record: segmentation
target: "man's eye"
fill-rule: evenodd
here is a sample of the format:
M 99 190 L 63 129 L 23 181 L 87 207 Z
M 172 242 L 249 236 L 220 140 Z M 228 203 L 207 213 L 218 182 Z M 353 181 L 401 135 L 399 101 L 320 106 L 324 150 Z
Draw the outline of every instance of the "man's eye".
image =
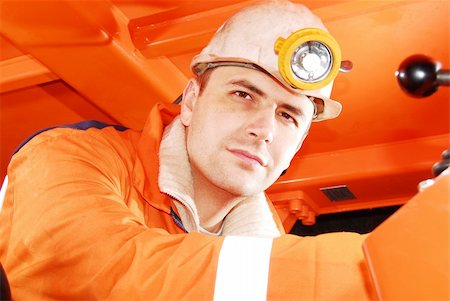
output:
M 282 117 L 288 121 L 289 122 L 293 122 L 291 123 L 297 124 L 297 121 L 289 114 L 285 112 L 281 112 L 280 115 Z
M 234 94 L 235 95 L 241 98 L 248 100 L 252 100 L 252 99 L 251 95 L 245 92 L 241 91 L 235 91 Z

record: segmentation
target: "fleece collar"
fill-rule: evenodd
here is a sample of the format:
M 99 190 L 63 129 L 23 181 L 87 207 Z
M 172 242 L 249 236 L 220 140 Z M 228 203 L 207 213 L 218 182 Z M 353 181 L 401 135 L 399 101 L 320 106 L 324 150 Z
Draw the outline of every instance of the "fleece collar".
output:
M 158 182 L 160 191 L 172 197 L 176 206 L 184 226 L 188 232 L 197 231 L 211 235 L 231 235 L 246 236 L 269 237 L 277 237 L 281 234 L 278 229 L 264 193 L 249 197 L 236 200 L 235 204 L 231 204 L 230 210 L 223 222 L 222 227 L 217 233 L 211 233 L 201 227 L 198 213 L 194 198 L 193 181 L 191 173 L 191 169 L 185 141 L 186 137 L 185 128 L 180 119 L 176 117 L 171 124 L 165 127 L 159 150 L 159 171 Z

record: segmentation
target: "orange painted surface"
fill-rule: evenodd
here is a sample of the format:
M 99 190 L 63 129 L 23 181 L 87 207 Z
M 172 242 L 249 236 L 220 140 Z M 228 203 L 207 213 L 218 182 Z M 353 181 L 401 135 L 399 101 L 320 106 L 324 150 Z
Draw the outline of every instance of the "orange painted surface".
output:
M 364 250 L 379 300 L 450 300 L 450 294 L 449 286 L 450 280 L 449 244 L 450 236 L 450 171 L 436 179 L 436 183 L 422 192 L 418 194 L 387 220 L 371 233 L 364 243 Z
M 242 6 L 256 1 L 179 1 L 21 1 L 0 1 L 0 113 L 1 152 L 0 178 L 6 174 L 6 167 L 13 149 L 30 134 L 44 127 L 87 119 L 98 119 L 135 128 L 141 128 L 151 105 L 158 101 L 171 102 L 177 98 L 191 74 L 189 67 L 190 60 L 205 44 L 219 23 Z M 420 53 L 428 55 L 441 62 L 444 68 L 450 69 L 450 23 L 450 5 L 448 1 L 320 1 L 306 0 L 301 2 L 309 6 L 320 16 L 340 44 L 344 58 L 353 61 L 353 72 L 337 75 L 332 96 L 343 103 L 344 111 L 338 119 L 312 125 L 308 138 L 287 173 L 268 190 L 288 229 L 299 218 L 289 210 L 290 201 L 303 194 L 302 201 L 314 215 L 399 204 L 404 203 L 417 192 L 417 183 L 429 177 L 432 164 L 440 159 L 440 153 L 450 146 L 450 89 L 443 87 L 426 99 L 415 99 L 408 96 L 398 87 L 394 73 L 401 61 L 412 54 Z M 332 202 L 321 192 L 321 188 L 345 184 L 357 198 L 352 200 Z M 315 220 L 311 214 L 309 222 Z

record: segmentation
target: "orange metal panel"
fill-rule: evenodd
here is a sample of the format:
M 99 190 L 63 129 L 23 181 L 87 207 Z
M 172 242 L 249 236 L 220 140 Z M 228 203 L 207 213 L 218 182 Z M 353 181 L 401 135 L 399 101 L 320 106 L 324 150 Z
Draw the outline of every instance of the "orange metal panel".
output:
M 80 93 L 88 98 L 104 111 L 124 125 L 134 128 L 142 127 L 150 107 L 157 101 L 172 101 L 180 94 L 186 81 L 185 76 L 168 60 L 164 58 L 145 60 L 138 53 L 134 53 L 134 48 L 130 42 L 127 29 L 128 19 L 106 1 L 2 1 L 2 33 L 17 46 L 32 55 Z
M 450 231 L 450 173 L 448 169 L 447 172 L 438 177 L 435 184 L 418 194 L 386 221 L 371 233 L 364 243 L 364 252 L 368 262 L 379 300 L 450 300 L 450 294 L 449 286 L 450 280 L 449 249 Z
M 6 60 L 20 56 L 24 55 L 25 54 L 18 49 L 9 41 L 3 36 L 0 33 L 0 61 Z M 0 29 L 2 25 L 0 21 Z M 1 15 L 1 10 L 0 12 L 0 17 Z
M 0 61 L 0 93 L 3 93 L 22 88 L 44 83 L 58 79 L 59 78 L 44 66 L 29 56 L 24 55 L 6 60 Z
M 195 1 L 187 5 L 180 6 L 175 9 L 135 19 L 130 21 L 129 27 L 131 38 L 136 48 L 140 50 L 143 55 L 147 57 L 166 56 L 177 55 L 177 54 L 201 50 L 202 45 L 206 45 L 209 40 L 222 23 L 238 10 L 243 7 L 249 4 L 258 1 L 242 1 Z
M 337 151 L 328 153 L 301 156 L 276 183 L 269 188 L 267 192 L 278 211 L 285 216 L 290 200 L 299 199 L 311 208 L 315 215 L 397 205 L 401 205 L 417 193 L 417 186 L 420 181 L 430 178 L 432 165 L 440 160 L 440 154 L 450 146 L 450 137 L 446 135 L 438 135 L 425 138 Z M 357 198 L 349 200 L 332 202 L 321 192 L 321 188 L 346 185 Z M 286 226 L 286 231 L 290 230 L 288 217 Z

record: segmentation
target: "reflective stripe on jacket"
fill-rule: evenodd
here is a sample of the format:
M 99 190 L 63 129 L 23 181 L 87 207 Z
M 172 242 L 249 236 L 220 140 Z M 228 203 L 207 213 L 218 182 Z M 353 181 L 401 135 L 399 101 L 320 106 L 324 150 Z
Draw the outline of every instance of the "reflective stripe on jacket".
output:
M 158 190 L 158 151 L 163 129 L 179 112 L 178 106 L 157 105 L 152 111 L 143 131 L 121 130 L 110 127 L 84 129 L 58 128 L 44 132 L 33 138 L 14 155 L 8 169 L 8 181 L 3 208 L 0 214 L 0 261 L 6 270 L 13 298 L 19 300 L 221 300 L 368 300 L 371 294 L 371 288 L 363 258 L 361 246 L 364 236 L 348 233 L 329 234 L 306 238 L 286 234 L 276 239 L 244 237 L 214 237 L 195 232 L 186 234 L 175 216 L 172 200 Z

